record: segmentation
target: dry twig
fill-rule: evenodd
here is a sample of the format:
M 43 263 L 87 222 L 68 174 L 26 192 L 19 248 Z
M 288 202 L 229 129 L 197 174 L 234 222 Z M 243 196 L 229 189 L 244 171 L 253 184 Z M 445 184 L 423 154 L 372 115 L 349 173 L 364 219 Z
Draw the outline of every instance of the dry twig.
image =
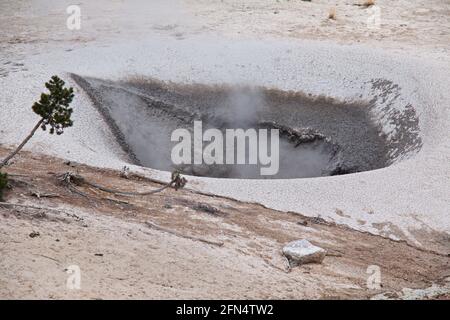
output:
M 203 242 L 208 244 L 217 246 L 221 247 L 225 244 L 222 242 L 217 242 L 195 237 L 194 236 L 184 235 L 176 231 L 165 228 L 158 225 L 152 222 L 148 221 L 146 221 L 146 225 L 151 228 L 160 231 L 164 232 L 180 237 L 192 240 L 197 241 Z

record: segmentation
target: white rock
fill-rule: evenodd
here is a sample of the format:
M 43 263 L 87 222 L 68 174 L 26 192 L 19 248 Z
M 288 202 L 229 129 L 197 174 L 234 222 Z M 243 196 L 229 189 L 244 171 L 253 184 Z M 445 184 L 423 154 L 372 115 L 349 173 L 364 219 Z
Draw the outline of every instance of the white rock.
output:
M 288 259 L 291 265 L 299 265 L 309 263 L 321 263 L 325 257 L 327 251 L 323 249 L 310 243 L 308 240 L 303 239 L 290 242 L 283 248 L 283 253 Z

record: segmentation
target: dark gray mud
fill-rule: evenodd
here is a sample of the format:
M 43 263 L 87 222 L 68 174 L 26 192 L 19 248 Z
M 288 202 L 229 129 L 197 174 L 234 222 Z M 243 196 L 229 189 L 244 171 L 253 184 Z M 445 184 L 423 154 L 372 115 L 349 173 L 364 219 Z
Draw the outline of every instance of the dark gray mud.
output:
M 182 85 L 150 79 L 134 79 L 118 82 L 109 81 L 72 75 L 74 79 L 90 97 L 95 105 L 104 116 L 121 145 L 134 163 L 157 169 L 171 171 L 177 168 L 186 174 L 204 176 L 230 178 L 301 178 L 345 174 L 382 168 L 390 163 L 388 145 L 380 127 L 372 119 L 370 102 L 364 102 L 348 104 L 338 102 L 328 98 L 313 97 L 297 92 L 290 92 L 267 88 L 199 85 Z M 171 133 L 177 128 L 185 128 L 192 132 L 194 120 L 202 120 L 203 129 L 216 128 L 222 131 L 235 128 L 278 129 L 280 136 L 280 164 L 278 173 L 270 176 L 260 176 L 260 165 L 188 165 L 174 166 L 171 160 L 171 151 L 176 142 L 170 142 Z

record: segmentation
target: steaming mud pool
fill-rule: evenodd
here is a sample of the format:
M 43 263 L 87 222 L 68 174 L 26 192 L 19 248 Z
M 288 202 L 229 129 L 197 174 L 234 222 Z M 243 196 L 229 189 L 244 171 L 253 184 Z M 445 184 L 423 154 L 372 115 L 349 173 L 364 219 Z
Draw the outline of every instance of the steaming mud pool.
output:
M 170 84 L 155 80 L 107 81 L 94 78 L 72 75 L 75 81 L 86 91 L 105 118 L 119 141 L 134 163 L 156 169 L 170 171 L 178 168 L 183 174 L 223 178 L 301 178 L 345 174 L 376 169 L 389 165 L 393 160 L 389 155 L 390 146 L 379 125 L 374 122 L 370 112 L 374 103 L 342 103 L 326 98 L 314 99 L 304 94 L 260 87 L 189 85 Z M 217 128 L 225 133 L 225 129 L 240 128 L 246 129 L 251 128 L 279 129 L 280 139 L 280 163 L 278 173 L 274 175 L 260 176 L 260 165 L 224 164 L 182 165 L 174 166 L 171 157 L 171 151 L 175 143 L 170 140 L 172 131 L 181 128 L 192 129 L 194 121 L 202 121 L 204 128 Z M 413 145 L 417 138 L 418 120 L 412 114 L 412 118 L 399 128 L 405 142 L 402 148 L 419 148 L 421 144 Z M 248 142 L 245 150 L 248 157 Z

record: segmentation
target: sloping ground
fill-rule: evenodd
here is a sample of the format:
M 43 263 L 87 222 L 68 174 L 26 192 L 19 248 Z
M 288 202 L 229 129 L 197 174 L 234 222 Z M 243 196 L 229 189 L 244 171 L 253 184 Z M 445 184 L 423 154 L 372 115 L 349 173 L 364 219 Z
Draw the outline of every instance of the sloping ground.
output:
M 120 172 L 90 167 L 38 154 L 23 153 L 7 169 L 12 179 L 12 189 L 8 191 L 5 198 L 8 203 L 0 205 L 0 298 L 275 298 L 368 298 L 380 293 L 385 297 L 449 297 L 450 256 L 419 249 L 406 244 L 326 223 L 322 220 L 271 210 L 258 205 L 205 195 L 186 190 L 167 189 L 154 195 L 134 197 L 116 196 L 81 185 L 70 190 L 56 177 L 68 171 L 79 174 L 88 180 L 113 188 L 125 190 L 140 191 L 157 188 L 162 185 L 132 174 L 128 179 L 120 176 Z M 329 251 L 322 265 L 313 264 L 289 269 L 281 253 L 282 246 L 292 240 L 305 238 Z M 66 283 L 69 276 L 64 269 L 74 265 L 81 269 L 81 290 L 67 290 Z M 378 289 L 367 289 L 368 267 L 374 265 L 380 268 L 382 286 Z M 422 288 L 426 291 L 406 291 L 402 288 Z
M 177 83 L 228 84 L 241 83 L 287 90 L 299 91 L 316 96 L 324 95 L 348 102 L 361 100 L 374 102 L 374 113 L 393 143 L 400 142 L 393 155 L 399 162 L 385 169 L 337 177 L 283 181 L 229 181 L 210 179 L 191 179 L 191 187 L 240 200 L 258 202 L 277 210 L 291 211 L 397 239 L 405 239 L 414 245 L 447 253 L 449 248 L 449 168 L 450 144 L 447 138 L 450 115 L 448 111 L 449 25 L 447 2 L 418 0 L 376 1 L 381 10 L 381 27 L 376 30 L 369 30 L 366 23 L 371 11 L 350 3 L 336 3 L 337 21 L 325 19 L 332 4 L 329 0 L 269 2 L 261 0 L 224 2 L 197 0 L 175 1 L 142 1 L 113 2 L 104 0 L 79 2 L 82 8 L 82 28 L 76 31 L 67 29 L 65 9 L 72 1 L 26 0 L 5 0 L 0 2 L 0 29 L 0 88 L 6 93 L 0 96 L 0 131 L 2 143 L 17 144 L 37 120 L 29 108 L 51 75 L 58 74 L 77 90 L 74 105 L 75 127 L 57 140 L 38 132 L 28 146 L 34 150 L 97 166 L 119 168 L 128 163 L 126 157 L 84 91 L 69 79 L 69 73 L 115 81 L 138 75 Z M 420 139 L 413 139 L 412 147 L 398 154 L 396 150 L 404 149 L 404 126 Z M 148 170 L 148 176 L 166 178 L 168 173 Z M 330 42 L 304 41 L 322 39 Z

